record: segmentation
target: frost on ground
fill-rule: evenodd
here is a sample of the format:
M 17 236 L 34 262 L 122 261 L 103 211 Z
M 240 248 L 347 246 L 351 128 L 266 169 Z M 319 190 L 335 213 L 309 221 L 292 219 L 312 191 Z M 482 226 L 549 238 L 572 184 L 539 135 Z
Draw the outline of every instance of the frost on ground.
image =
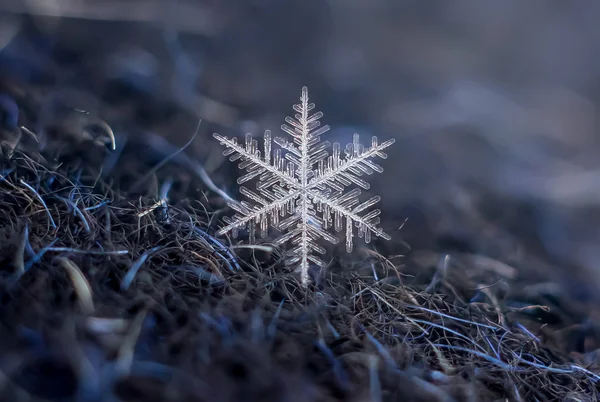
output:
M 233 162 L 240 160 L 239 169 L 248 172 L 237 180 L 240 185 L 258 177 L 256 192 L 242 186 L 239 191 L 250 200 L 229 204 L 237 213 L 231 218 L 224 218 L 227 225 L 219 231 L 220 236 L 230 231 L 236 237 L 240 228 L 248 228 L 251 243 L 255 238 L 256 225 L 259 229 L 261 238 L 266 237 L 269 225 L 285 233 L 274 241 L 279 245 L 291 241 L 294 246 L 287 254 L 287 264 L 297 265 L 304 285 L 308 284 L 308 267 L 311 262 L 321 267 L 325 265 L 324 261 L 315 254 L 325 254 L 326 250 L 316 242 L 322 238 L 336 245 L 338 239 L 327 231 L 333 226 L 337 233 L 345 227 L 346 251 L 352 252 L 355 225 L 359 237 L 370 243 L 372 233 L 389 241 L 390 236 L 378 227 L 380 210 L 367 210 L 381 199 L 378 195 L 360 203 L 361 188 L 368 191 L 370 185 L 360 176 L 383 172 L 383 168 L 370 159 L 387 157 L 383 150 L 394 143 L 394 138 L 379 144 L 377 137 L 372 137 L 371 147 L 365 148 L 359 141 L 359 135 L 354 133 L 353 142 L 347 145 L 342 157 L 340 143 L 333 143 L 331 156 L 327 150 L 332 144 L 328 141 L 321 142 L 320 136 L 330 130 L 328 125 L 321 126 L 322 111 L 311 113 L 315 107 L 315 103 L 309 103 L 308 90 L 304 86 L 299 104 L 294 105 L 295 115 L 284 120 L 288 123 L 281 126 L 282 130 L 293 138 L 292 142 L 277 136 L 273 141 L 281 148 L 273 150 L 271 133 L 268 129 L 264 135 L 264 151 L 261 155 L 257 142 L 247 133 L 244 146 L 240 145 L 235 137 L 230 139 L 217 133 L 213 135 L 226 149 L 223 154 Z M 347 192 L 348 186 L 357 186 Z

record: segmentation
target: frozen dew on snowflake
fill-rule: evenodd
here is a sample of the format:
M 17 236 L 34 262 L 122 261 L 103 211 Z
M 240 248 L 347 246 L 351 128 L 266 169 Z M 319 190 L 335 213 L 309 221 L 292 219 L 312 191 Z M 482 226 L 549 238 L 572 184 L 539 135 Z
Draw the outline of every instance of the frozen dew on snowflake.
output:
M 374 196 L 362 203 L 359 199 L 361 189 L 369 190 L 369 183 L 362 178 L 384 169 L 372 160 L 378 158 L 387 159 L 384 149 L 395 143 L 393 138 L 380 144 L 376 137 L 372 137 L 370 148 L 359 143 L 359 134 L 354 134 L 353 139 L 342 152 L 340 144 L 321 140 L 321 136 L 329 130 L 329 125 L 321 125 L 322 112 L 314 112 L 315 103 L 309 103 L 308 90 L 304 86 L 299 104 L 294 105 L 295 115 L 287 118 L 281 129 L 290 136 L 286 138 L 279 137 L 273 138 L 269 130 L 265 131 L 262 152 L 257 141 L 250 134 L 246 135 L 244 144 L 239 144 L 236 138 L 228 138 L 217 133 L 213 136 L 226 148 L 223 154 L 232 162 L 240 161 L 238 167 L 246 173 L 237 180 L 240 185 L 256 178 L 256 187 L 253 191 L 241 185 L 240 192 L 249 200 L 228 204 L 236 212 L 232 217 L 224 217 L 226 225 L 217 233 L 221 235 L 230 232 L 236 238 L 239 229 L 247 229 L 252 243 L 258 229 L 262 238 L 266 237 L 269 226 L 283 232 L 274 242 L 279 245 L 290 242 L 293 246 L 287 253 L 287 263 L 296 265 L 300 271 L 302 283 L 307 285 L 309 264 L 313 263 L 322 267 L 326 263 L 318 256 L 326 253 L 325 248 L 318 243 L 321 238 L 334 244 L 338 242 L 338 238 L 329 232 L 332 227 L 336 233 L 345 230 L 346 250 L 352 252 L 355 227 L 358 236 L 368 243 L 373 235 L 389 240 L 390 236 L 377 226 L 380 222 L 380 209 L 368 210 L 380 200 L 380 196 Z M 273 150 L 273 142 L 278 146 Z

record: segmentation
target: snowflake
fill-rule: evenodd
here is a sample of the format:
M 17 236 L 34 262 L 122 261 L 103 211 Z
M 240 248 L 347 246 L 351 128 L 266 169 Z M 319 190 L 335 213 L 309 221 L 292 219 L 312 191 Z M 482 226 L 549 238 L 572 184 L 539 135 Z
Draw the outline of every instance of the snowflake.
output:
M 250 242 L 254 242 L 258 225 L 261 237 L 265 238 L 270 225 L 284 233 L 274 241 L 277 246 L 290 241 L 294 246 L 287 254 L 287 263 L 297 265 L 304 285 L 308 284 L 308 269 L 310 262 L 322 267 L 326 265 L 316 254 L 325 254 L 326 250 L 316 242 L 321 238 L 335 244 L 339 239 L 327 231 L 333 226 L 337 233 L 345 227 L 346 250 L 351 253 L 353 246 L 353 226 L 358 227 L 358 235 L 369 243 L 373 234 L 387 240 L 391 237 L 378 227 L 380 210 L 365 211 L 380 200 L 380 196 L 374 196 L 363 202 L 359 201 L 360 189 L 369 190 L 369 184 L 360 177 L 364 174 L 381 173 L 384 169 L 370 159 L 377 157 L 388 158 L 383 150 L 394 143 L 394 138 L 379 144 L 377 137 L 372 137 L 371 147 L 365 148 L 359 141 L 359 134 L 354 134 L 352 143 L 346 145 L 343 158 L 339 142 L 333 143 L 331 156 L 327 150 L 332 144 L 328 141 L 320 142 L 320 136 L 329 130 L 329 125 L 321 126 L 322 112 L 312 112 L 315 105 L 309 102 L 307 87 L 303 87 L 300 104 L 294 105 L 295 115 L 287 118 L 281 129 L 292 137 L 293 141 L 278 137 L 273 140 L 280 148 L 272 150 L 272 138 L 269 129 L 264 132 L 264 148 L 262 154 L 251 134 L 247 134 L 243 145 L 237 143 L 237 138 L 228 138 L 217 133 L 213 135 L 226 149 L 223 153 L 231 162 L 240 161 L 238 168 L 247 172 L 237 180 L 240 185 L 258 177 L 256 191 L 240 186 L 240 192 L 251 201 L 229 204 L 237 213 L 232 217 L 224 217 L 225 225 L 217 234 L 222 235 L 231 231 L 234 238 L 238 235 L 239 229 L 248 228 Z M 345 191 L 348 186 L 357 186 L 349 191 Z

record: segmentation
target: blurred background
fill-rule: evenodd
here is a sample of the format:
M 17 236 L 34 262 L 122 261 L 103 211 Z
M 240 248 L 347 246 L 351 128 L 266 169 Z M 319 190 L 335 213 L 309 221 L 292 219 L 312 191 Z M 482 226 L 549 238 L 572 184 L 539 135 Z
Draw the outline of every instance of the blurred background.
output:
M 597 119 L 600 96 L 600 1 L 379 0 L 1 0 L 0 5 L 0 91 L 15 99 L 27 93 L 42 111 L 38 125 L 60 105 L 86 111 L 107 121 L 120 143 L 131 137 L 160 136 L 178 148 L 190 139 L 201 117 L 200 137 L 185 151 L 202 165 L 215 184 L 236 196 L 234 168 L 229 167 L 211 133 L 241 136 L 247 131 L 260 135 L 265 128 L 276 131 L 305 86 L 332 128 L 328 139 L 346 143 L 356 131 L 368 145 L 371 135 L 396 139 L 380 176 L 371 178 L 372 192 L 382 196 L 384 228 L 407 244 L 397 244 L 388 252 L 398 254 L 419 250 L 472 253 L 507 263 L 519 274 L 524 266 L 562 288 L 548 286 L 547 292 L 565 292 L 583 300 L 594 299 L 600 280 L 600 142 Z M 20 110 L 20 119 L 27 119 L 28 110 Z

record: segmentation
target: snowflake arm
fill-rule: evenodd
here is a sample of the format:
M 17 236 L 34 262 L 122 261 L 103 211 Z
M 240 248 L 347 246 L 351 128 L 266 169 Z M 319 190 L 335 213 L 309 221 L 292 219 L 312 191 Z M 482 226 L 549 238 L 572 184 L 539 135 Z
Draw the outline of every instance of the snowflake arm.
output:
M 328 222 L 330 213 L 334 214 L 335 227 L 336 231 L 341 231 L 341 219 L 343 216 L 346 220 L 346 248 L 347 252 L 351 252 L 353 248 L 353 222 L 358 228 L 358 233 L 359 237 L 364 237 L 366 243 L 371 242 L 371 233 L 387 240 L 392 238 L 381 229 L 377 227 L 380 221 L 379 216 L 381 212 L 379 209 L 374 210 L 363 216 L 357 215 L 362 211 L 375 204 L 380 200 L 380 196 L 375 196 L 364 202 L 352 209 L 349 208 L 357 202 L 357 198 L 360 193 L 360 189 L 354 189 L 355 194 L 347 193 L 348 197 L 340 197 L 336 199 L 328 199 L 314 194 L 313 199 L 327 209 L 324 215 L 323 221 Z
M 289 176 L 285 170 L 277 157 L 277 152 L 272 165 L 271 162 L 271 140 L 270 131 L 266 130 L 264 136 L 265 157 L 261 160 L 261 154 L 257 146 L 257 141 L 252 139 L 251 134 L 247 134 L 245 148 L 239 145 L 235 137 L 230 139 L 217 133 L 212 134 L 214 138 L 227 148 L 223 153 L 224 156 L 230 156 L 230 161 L 233 162 L 242 159 L 238 167 L 241 169 L 245 169 L 249 172 L 237 180 L 239 185 L 263 173 L 268 172 L 271 176 L 292 186 L 297 185 L 297 180 Z
M 370 187 L 368 183 L 359 177 L 364 173 L 370 176 L 373 172 L 382 173 L 384 168 L 368 159 L 376 156 L 387 160 L 387 154 L 382 151 L 394 143 L 394 139 L 389 140 L 379 145 L 377 137 L 372 137 L 372 146 L 365 150 L 362 144 L 359 143 L 359 134 L 354 134 L 353 139 L 353 143 L 348 144 L 345 151 L 347 158 L 343 159 L 340 158 L 339 143 L 333 143 L 333 154 L 328 161 L 328 166 L 321 165 L 318 171 L 320 173 L 318 177 L 312 179 L 310 183 L 311 187 L 317 187 L 326 184 L 339 191 L 344 190 L 337 183 L 347 186 L 353 183 L 361 187 L 367 191 Z
M 271 146 L 271 133 L 266 130 L 264 140 L 264 158 L 258 149 L 258 143 L 247 133 L 245 147 L 240 146 L 235 138 L 230 139 L 215 133 L 214 137 L 227 148 L 223 154 L 233 162 L 240 160 L 239 168 L 247 172 L 237 180 L 239 185 L 257 178 L 256 193 L 242 186 L 239 191 L 250 201 L 243 201 L 238 204 L 229 204 L 237 213 L 231 218 L 224 218 L 227 225 L 219 231 L 220 235 L 231 231 L 235 238 L 239 228 L 248 228 L 250 241 L 254 241 L 256 225 L 260 227 L 261 237 L 265 237 L 269 224 L 284 233 L 273 242 L 279 245 L 290 242 L 293 247 L 287 251 L 287 263 L 296 265 L 301 274 L 302 283 L 307 286 L 309 265 L 314 264 L 323 267 L 325 263 L 317 254 L 324 255 L 327 249 L 318 244 L 320 238 L 336 245 L 338 238 L 327 231 L 332 225 L 337 232 L 342 230 L 345 219 L 346 248 L 349 253 L 353 246 L 353 226 L 358 227 L 358 236 L 370 243 L 372 233 L 387 240 L 391 237 L 378 227 L 381 210 L 365 211 L 381 199 L 376 195 L 363 202 L 359 201 L 360 189 L 369 189 L 369 184 L 360 176 L 383 172 L 382 167 L 373 162 L 372 158 L 379 157 L 384 159 L 388 156 L 382 151 L 393 143 L 393 139 L 380 144 L 374 136 L 371 147 L 366 149 L 359 142 L 358 134 L 354 135 L 353 142 L 347 145 L 342 159 L 340 143 L 334 143 L 331 157 L 328 150 L 332 143 L 319 138 L 330 129 L 328 125 L 321 126 L 322 112 L 312 112 L 316 105 L 308 102 L 308 90 L 304 86 L 299 104 L 293 105 L 296 112 L 293 117 L 287 117 L 280 129 L 292 137 L 292 141 L 278 137 L 273 140 L 280 147 L 272 151 Z M 351 184 L 360 187 L 345 191 Z
M 298 196 L 299 192 L 295 192 L 270 202 L 244 187 L 240 187 L 240 192 L 247 197 L 259 203 L 261 206 L 257 207 L 245 201 L 238 203 L 229 203 L 228 205 L 238 213 L 231 218 L 225 216 L 224 220 L 228 225 L 220 229 L 216 234 L 221 235 L 233 230 L 234 237 L 237 237 L 237 230 L 246 226 L 250 228 L 250 240 L 254 242 L 255 225 L 251 223 L 260 223 L 261 237 L 265 238 L 268 227 L 268 216 L 271 216 L 273 225 L 276 226 L 278 222 L 278 217 L 281 213 L 291 201 Z

